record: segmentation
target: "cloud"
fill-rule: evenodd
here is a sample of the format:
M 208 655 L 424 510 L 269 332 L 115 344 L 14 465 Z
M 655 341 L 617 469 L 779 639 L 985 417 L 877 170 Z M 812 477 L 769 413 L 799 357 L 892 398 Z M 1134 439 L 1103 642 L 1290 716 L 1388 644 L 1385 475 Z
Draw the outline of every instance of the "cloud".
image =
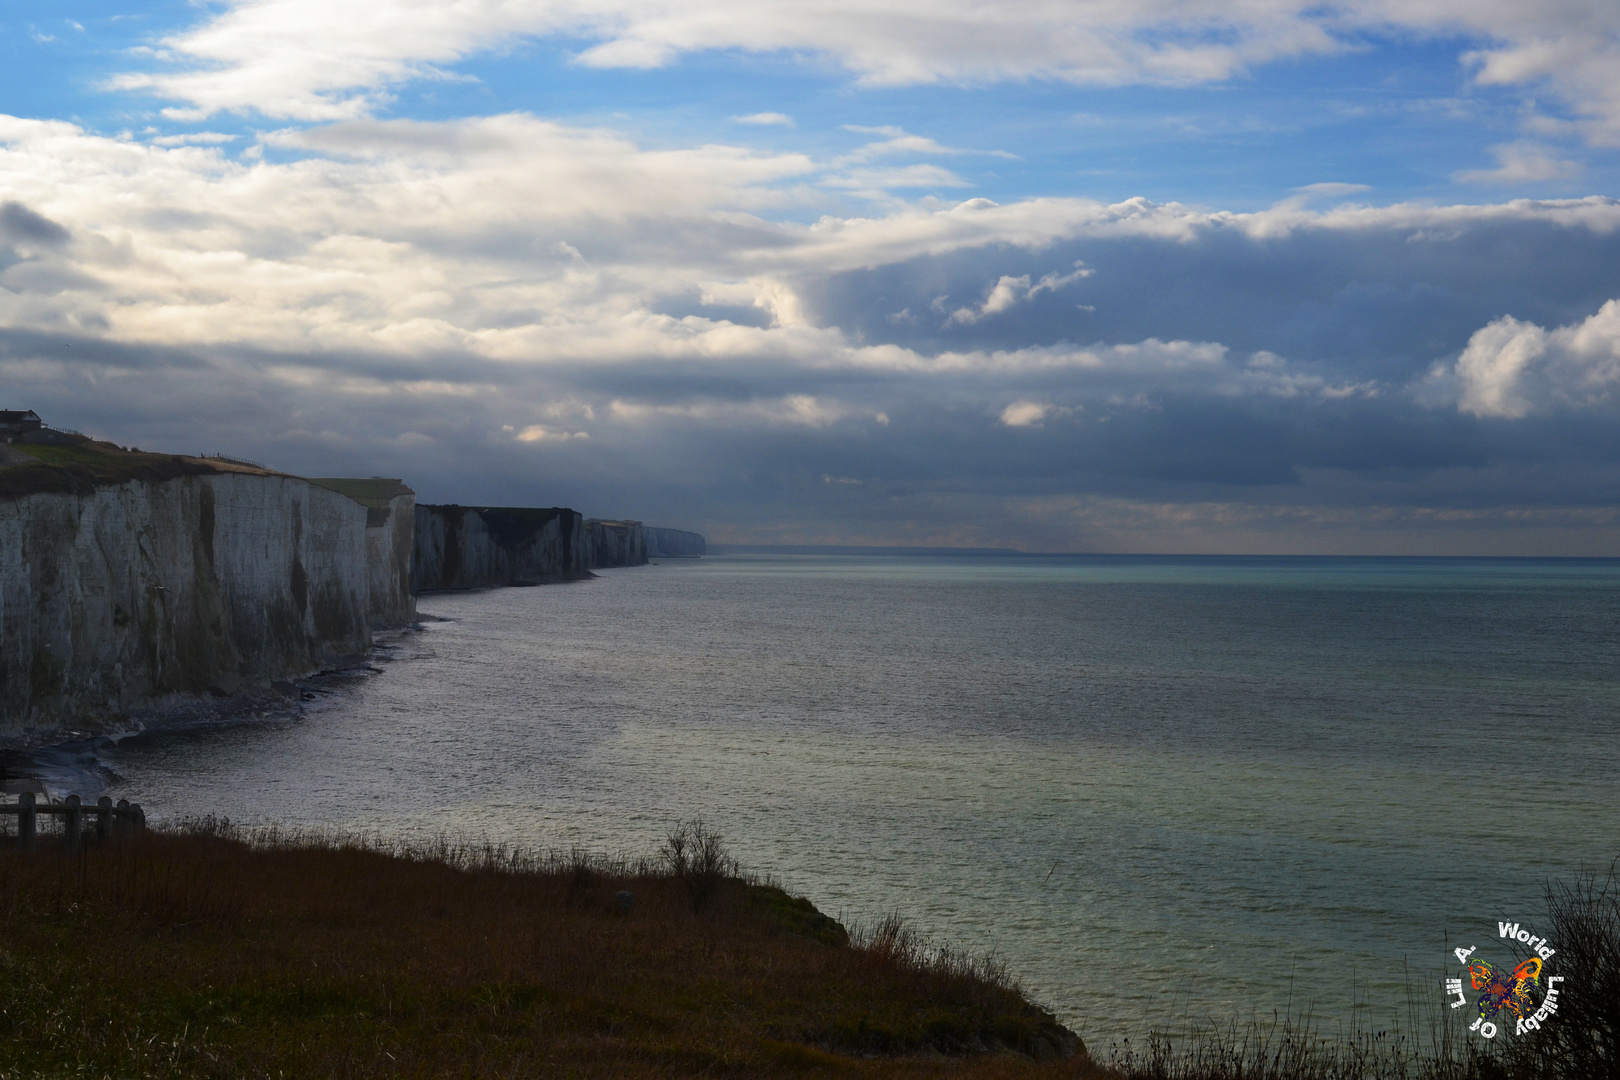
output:
M 1242 507 L 1243 529 L 1312 529 L 1279 507 L 1324 507 L 1313 523 L 1361 507 L 1466 511 L 1496 529 L 1508 511 L 1620 503 L 1620 424 L 1615 424 L 1612 284 L 1620 264 L 1620 201 L 1590 198 L 1453 206 L 1282 205 L 1246 214 L 1144 200 L 887 201 L 860 213 L 832 213 L 820 182 L 848 168 L 732 146 L 648 147 L 621 133 L 516 114 L 452 122 L 354 120 L 264 135 L 265 160 L 244 160 L 213 144 L 168 145 L 99 136 L 67 123 L 0 118 L 0 338 L 0 375 L 11 398 L 59 423 L 149 448 L 224 450 L 294 471 L 408 475 L 426 499 L 574 505 L 588 513 L 767 530 L 773 522 L 894 536 L 936 527 L 974 500 L 1008 508 L 1005 527 L 1081 546 L 1087 536 L 1138 537 L 1161 518 L 1144 507 Z M 1568 537 L 1583 519 L 1573 510 L 1544 526 Z M 936 297 L 975 297 L 960 321 Z M 1090 505 L 1082 520 L 1053 508 Z
M 64 243 L 71 237 L 68 230 L 17 201 L 10 200 L 0 203 L 0 238 L 16 241 L 52 246 Z
M 1550 330 L 1505 316 L 1476 331 L 1455 364 L 1454 373 L 1458 390 L 1457 409 L 1481 417 L 1515 419 L 1561 407 L 1587 409 L 1613 404 L 1613 391 L 1620 382 L 1620 300 L 1611 300 L 1582 322 Z
M 1459 0 L 1435 0 L 1419 5 L 1383 0 L 1356 0 L 1326 7 L 1311 0 L 1261 0 L 1236 6 L 1211 0 L 1079 0 L 1058 6 L 1029 0 L 987 6 L 966 0 L 939 0 L 924 6 L 892 0 L 845 4 L 790 0 L 468 0 L 452 6 L 381 0 L 358 6 L 303 0 L 232 0 L 217 14 L 160 42 L 159 56 L 172 62 L 166 69 L 122 74 L 112 84 L 187 104 L 180 111 L 196 120 L 222 110 L 306 120 L 329 120 L 367 115 L 407 80 L 450 78 L 453 64 L 519 39 L 553 36 L 590 42 L 577 61 L 597 67 L 657 67 L 688 53 L 719 49 L 810 54 L 829 58 L 869 85 L 1055 80 L 1081 85 L 1187 85 L 1229 79 L 1268 61 L 1344 52 L 1371 34 L 1401 33 L 1445 42 L 1472 41 L 1460 58 L 1481 85 L 1545 88 L 1575 109 L 1593 142 L 1620 142 L 1620 41 L 1611 12 L 1582 0 L 1549 0 L 1532 6 Z
M 847 190 L 870 197 L 877 197 L 895 189 L 960 188 L 970 186 L 968 181 L 947 169 L 932 164 L 918 164 L 908 166 L 889 168 L 858 168 L 828 176 L 820 181 L 822 186 Z
M 844 125 L 844 129 L 856 133 L 878 135 L 884 137 L 879 141 L 871 142 L 844 156 L 834 160 L 833 165 L 837 166 L 870 161 L 880 157 L 905 154 L 952 155 L 975 155 L 992 156 L 1010 160 L 1021 160 L 1015 155 L 1001 150 L 979 150 L 945 146 L 930 138 L 911 134 L 896 125 L 879 126 Z
M 777 112 L 761 112 L 747 115 L 734 116 L 730 119 L 736 123 L 753 125 L 795 127 L 795 123 L 791 116 Z
M 996 315 L 1011 309 L 1020 302 L 1028 301 L 1044 291 L 1054 291 L 1093 274 L 1094 270 L 1078 268 L 1067 274 L 1048 273 L 1032 286 L 1028 274 L 1015 277 L 1003 275 L 991 289 L 983 302 L 976 308 L 959 308 L 947 319 L 948 323 L 971 324 L 989 316 Z
M 525 443 L 535 443 L 553 440 L 589 439 L 588 433 L 583 431 L 572 432 L 562 429 L 550 428 L 540 425 L 530 425 L 515 433 L 517 441 Z M 511 430 L 511 425 L 505 425 L 502 430 Z
M 220 145 L 234 141 L 240 136 L 216 132 L 194 132 L 175 135 L 156 137 L 151 140 L 154 145 L 167 147 L 189 145 Z
M 1003 312 L 1011 308 L 1030 293 L 1030 279 L 1028 275 L 1015 276 L 1003 275 L 990 290 L 985 299 L 977 308 L 960 308 L 953 312 L 948 321 L 955 323 L 973 323 L 983 318 Z
M 1334 182 L 1320 182 L 1293 188 L 1298 197 L 1308 200 L 1343 198 L 1372 190 L 1369 185 L 1356 183 Z
M 1030 401 L 1016 401 L 1006 406 L 999 415 L 999 419 L 1002 424 L 1009 427 L 1041 427 L 1048 418 L 1055 415 L 1068 415 L 1072 410 L 1059 408 L 1049 404 Z
M 1498 162 L 1498 167 L 1490 170 L 1464 170 L 1453 174 L 1453 179 L 1462 182 L 1509 184 L 1535 183 L 1570 178 L 1581 172 L 1581 164 L 1573 160 L 1558 158 L 1548 148 L 1531 143 L 1519 142 L 1492 147 L 1491 152 Z

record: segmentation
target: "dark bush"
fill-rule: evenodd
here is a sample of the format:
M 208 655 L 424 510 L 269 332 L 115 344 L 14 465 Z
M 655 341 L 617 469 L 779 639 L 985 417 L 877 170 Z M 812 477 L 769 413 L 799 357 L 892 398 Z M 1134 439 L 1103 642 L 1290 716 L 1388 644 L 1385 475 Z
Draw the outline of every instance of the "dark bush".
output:
M 699 819 L 680 824 L 668 834 L 661 852 L 663 860 L 675 877 L 683 883 L 690 894 L 694 912 L 701 912 L 710 904 L 723 881 L 738 874 L 737 864 L 726 849 L 721 835 L 709 828 Z

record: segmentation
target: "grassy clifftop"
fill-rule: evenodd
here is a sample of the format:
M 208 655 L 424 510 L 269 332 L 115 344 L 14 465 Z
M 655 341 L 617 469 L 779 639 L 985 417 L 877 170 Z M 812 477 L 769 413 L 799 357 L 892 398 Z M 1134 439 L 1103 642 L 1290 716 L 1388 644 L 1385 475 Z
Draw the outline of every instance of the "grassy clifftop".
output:
M 237 472 L 261 475 L 276 475 L 273 470 L 220 458 L 205 458 L 144 452 L 122 448 L 107 442 L 88 440 L 68 445 L 11 444 L 0 448 L 0 500 L 45 493 L 86 494 L 98 487 L 121 484 L 132 480 L 159 482 L 182 476 Z
M 192 832 L 89 847 L 83 854 L 0 852 L 0 1075 L 156 1077 L 792 1076 L 973 1077 L 1082 1076 L 1093 1070 L 1074 1038 L 988 966 L 927 953 L 893 920 L 854 938 L 803 900 L 730 873 L 708 878 L 660 864 L 609 864 L 568 855 L 534 863 L 491 852 L 390 853 L 334 844 L 274 842 Z

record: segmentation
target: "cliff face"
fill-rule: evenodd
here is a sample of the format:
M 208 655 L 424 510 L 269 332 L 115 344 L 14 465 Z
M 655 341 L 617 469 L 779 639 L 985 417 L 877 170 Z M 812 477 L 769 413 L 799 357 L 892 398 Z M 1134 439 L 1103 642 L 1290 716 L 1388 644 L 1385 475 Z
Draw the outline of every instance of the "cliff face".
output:
M 642 522 L 589 519 L 585 523 L 586 547 L 586 567 L 591 568 L 604 568 L 643 565 L 648 561 L 647 544 Z
M 402 622 L 409 600 L 397 526 L 388 526 L 409 504 L 408 489 L 389 497 L 387 519 L 368 525 L 372 509 L 341 493 L 292 476 L 246 470 L 109 483 L 89 478 L 77 490 L 38 491 L 0 500 L 0 735 L 63 727 L 98 729 L 126 714 L 164 706 L 180 695 L 232 695 L 359 659 L 370 646 L 373 621 Z
M 411 579 L 415 591 L 480 588 L 510 585 L 530 585 L 587 577 L 585 526 L 578 512 L 564 508 L 478 508 L 453 505 L 419 505 L 415 507 L 415 540 Z
M 309 482 L 347 496 L 366 509 L 366 551 L 370 597 L 369 617 L 374 628 L 383 629 L 407 625 L 416 619 L 415 602 L 411 579 L 416 520 L 415 493 L 398 479 L 313 478 Z
M 706 555 L 706 541 L 704 536 L 697 533 L 667 528 L 653 527 L 643 527 L 646 544 L 646 553 L 649 558 L 696 558 Z

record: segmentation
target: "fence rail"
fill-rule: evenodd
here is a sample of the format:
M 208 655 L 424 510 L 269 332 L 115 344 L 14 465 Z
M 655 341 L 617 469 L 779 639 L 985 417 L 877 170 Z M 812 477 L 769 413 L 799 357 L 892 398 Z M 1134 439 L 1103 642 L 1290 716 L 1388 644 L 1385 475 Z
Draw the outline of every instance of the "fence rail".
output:
M 15 804 L 0 803 L 0 815 L 14 815 L 17 819 L 17 837 L 22 847 L 31 847 L 37 839 L 39 816 L 54 817 L 61 819 L 63 841 L 70 847 L 77 846 L 84 837 L 88 826 L 94 836 L 100 839 L 145 828 L 145 815 L 139 804 L 132 804 L 122 798 L 115 805 L 110 797 L 102 796 L 94 806 L 82 804 L 79 795 L 70 795 L 61 803 L 37 803 L 34 793 L 24 792 Z

